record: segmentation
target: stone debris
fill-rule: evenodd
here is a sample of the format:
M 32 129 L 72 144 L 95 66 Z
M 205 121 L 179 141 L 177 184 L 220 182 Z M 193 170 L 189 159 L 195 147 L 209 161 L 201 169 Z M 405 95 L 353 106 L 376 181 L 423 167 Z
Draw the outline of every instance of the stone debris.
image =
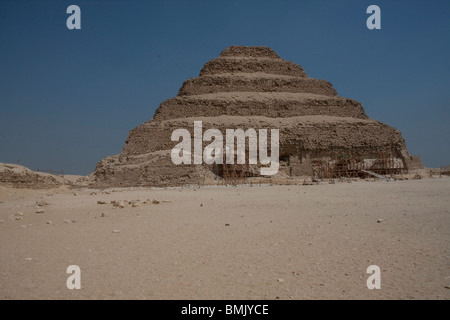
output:
M 141 206 L 141 202 L 139 201 L 134 201 L 131 203 L 132 207 L 140 207 Z
M 45 213 L 45 210 L 43 209 L 39 209 L 35 211 L 37 212 L 36 213 L 38 214 Z
M 114 200 L 110 202 L 112 203 L 114 207 L 120 208 L 124 208 L 125 206 L 125 202 L 123 201 L 117 201 Z
M 104 201 L 101 200 L 97 201 L 97 204 L 107 204 L 107 201 Z
M 167 200 L 160 201 L 153 199 L 148 199 L 144 201 L 138 199 L 136 200 L 111 200 L 110 203 L 114 206 L 112 207 L 121 208 L 125 208 L 126 205 L 129 205 L 134 208 L 141 207 L 142 205 L 149 204 L 158 204 L 162 202 L 163 202 L 167 203 L 171 201 Z
M 111 232 L 116 233 L 120 233 L 120 230 L 114 230 Z
M 39 201 L 35 203 L 37 204 L 36 205 L 40 207 L 46 206 L 49 204 L 45 201 Z
M 384 219 L 379 219 L 378 218 L 377 223 L 380 223 L 384 221 Z
M 110 215 L 106 212 L 102 212 L 101 215 L 101 217 L 107 217 Z

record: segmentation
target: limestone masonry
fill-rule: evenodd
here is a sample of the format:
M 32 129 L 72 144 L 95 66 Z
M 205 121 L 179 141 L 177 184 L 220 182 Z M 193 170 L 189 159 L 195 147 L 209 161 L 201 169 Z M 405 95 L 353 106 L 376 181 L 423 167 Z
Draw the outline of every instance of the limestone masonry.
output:
M 420 159 L 409 155 L 400 132 L 394 128 L 368 117 L 361 104 L 357 101 L 339 96 L 329 81 L 309 78 L 301 66 L 281 59 L 271 48 L 263 47 L 230 46 L 217 57 L 205 64 L 198 77 L 186 80 L 175 97 L 162 102 L 152 119 L 131 130 L 120 155 L 109 156 L 98 163 L 95 171 L 90 177 L 90 184 L 95 187 L 126 186 L 171 186 L 202 182 L 206 175 L 222 179 L 230 168 L 202 165 L 173 165 L 170 156 L 171 149 L 178 143 L 170 140 L 174 129 L 185 128 L 193 134 L 193 123 L 197 120 L 203 121 L 203 130 L 216 127 L 225 135 L 225 129 L 279 129 L 280 143 L 280 171 L 278 175 L 289 177 L 302 176 L 316 176 L 329 179 L 341 175 L 361 175 L 368 171 L 382 174 L 399 173 L 423 167 Z M 254 176 L 252 168 L 232 168 L 245 176 Z

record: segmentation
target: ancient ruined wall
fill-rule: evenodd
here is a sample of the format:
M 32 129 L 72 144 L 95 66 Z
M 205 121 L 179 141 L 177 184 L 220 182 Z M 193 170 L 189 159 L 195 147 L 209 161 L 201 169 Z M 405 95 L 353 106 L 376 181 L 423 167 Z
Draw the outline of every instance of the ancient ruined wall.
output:
M 39 172 L 35 172 L 24 167 L 19 165 L 11 164 L 6 164 L 0 163 L 0 184 L 5 186 L 17 188 L 44 189 L 56 188 L 62 185 L 62 178 L 60 179 L 52 175 L 44 173 Z

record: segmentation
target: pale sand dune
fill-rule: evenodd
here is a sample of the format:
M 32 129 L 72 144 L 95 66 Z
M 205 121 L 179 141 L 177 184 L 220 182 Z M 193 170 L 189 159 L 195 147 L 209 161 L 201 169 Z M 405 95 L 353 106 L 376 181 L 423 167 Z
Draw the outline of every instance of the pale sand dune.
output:
M 384 182 L 361 182 L 295 186 L 211 187 L 175 189 L 110 189 L 108 194 L 98 190 L 62 188 L 49 190 L 34 190 L 0 187 L 0 290 L 0 299 L 277 299 L 450 299 L 450 262 L 449 258 L 450 228 L 450 177 L 428 179 Z M 81 290 L 69 290 L 66 286 L 66 267 L 74 264 L 81 268 Z M 373 264 L 381 267 L 381 290 L 370 290 L 366 288 L 367 267 Z M 114 208 L 110 201 L 155 199 L 170 201 L 133 207 L 128 204 L 122 209 Z M 48 202 L 44 213 L 36 213 L 36 201 Z M 107 212 L 109 216 L 101 218 L 101 212 Z M 108 204 L 96 204 L 100 200 Z

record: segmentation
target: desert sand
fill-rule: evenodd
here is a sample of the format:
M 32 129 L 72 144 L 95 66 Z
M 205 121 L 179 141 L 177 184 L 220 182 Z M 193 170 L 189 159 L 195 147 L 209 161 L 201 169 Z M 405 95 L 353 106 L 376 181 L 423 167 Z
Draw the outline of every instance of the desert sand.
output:
M 190 186 L 171 188 L 115 188 L 105 189 L 71 188 L 65 185 L 51 189 L 22 189 L 0 186 L 0 299 L 401 299 L 450 299 L 449 243 L 450 239 L 450 177 L 444 176 L 418 180 L 382 181 L 321 182 L 317 185 Z M 69 290 L 66 286 L 68 265 L 79 265 L 81 272 L 81 290 Z M 366 268 L 377 264 L 381 270 L 381 289 L 368 290 Z

